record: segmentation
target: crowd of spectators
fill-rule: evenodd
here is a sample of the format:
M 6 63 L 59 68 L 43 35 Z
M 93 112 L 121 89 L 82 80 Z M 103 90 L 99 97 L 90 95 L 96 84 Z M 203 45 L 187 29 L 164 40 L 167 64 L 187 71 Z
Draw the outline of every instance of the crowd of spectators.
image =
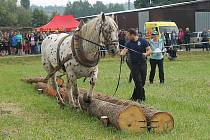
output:
M 10 55 L 21 55 L 36 54 L 40 54 L 41 52 L 41 44 L 44 39 L 48 34 L 49 33 L 41 32 L 29 32 L 25 33 L 17 31 L 3 32 L 0 31 L 0 54 L 1 56 Z

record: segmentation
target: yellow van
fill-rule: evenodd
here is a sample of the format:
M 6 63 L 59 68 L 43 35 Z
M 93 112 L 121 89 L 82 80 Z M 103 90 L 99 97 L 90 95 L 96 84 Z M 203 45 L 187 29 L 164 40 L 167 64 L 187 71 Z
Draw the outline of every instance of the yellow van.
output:
M 178 34 L 179 31 L 177 26 L 175 22 L 168 22 L 159 21 L 155 22 L 145 22 L 144 29 L 145 37 L 148 41 L 151 37 L 151 35 L 154 30 L 156 30 L 158 33 L 158 37 L 160 38 L 162 33 L 171 33 L 173 30 Z

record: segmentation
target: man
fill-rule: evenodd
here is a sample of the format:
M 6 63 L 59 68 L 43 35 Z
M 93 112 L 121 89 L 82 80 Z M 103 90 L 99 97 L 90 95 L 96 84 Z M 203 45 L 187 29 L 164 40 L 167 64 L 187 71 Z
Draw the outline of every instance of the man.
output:
M 23 51 L 22 50 L 22 44 L 23 38 L 21 33 L 19 31 L 16 36 L 17 44 L 17 53 L 18 55 L 22 55 Z
M 149 42 L 153 53 L 152 54 L 151 58 L 150 59 L 150 63 L 151 69 L 149 78 L 150 84 L 152 84 L 154 79 L 156 69 L 156 65 L 158 65 L 159 72 L 159 76 L 160 84 L 163 84 L 164 82 L 164 78 L 163 61 L 163 53 L 162 53 L 164 49 L 164 42 L 160 37 L 158 40 L 158 33 L 159 32 L 155 31 L 152 33 L 152 37 L 154 37 L 149 41 L 151 42 Z
M 139 102 L 145 101 L 145 92 L 144 88 L 146 77 L 147 68 L 146 61 L 147 55 L 148 57 L 151 53 L 151 50 L 148 43 L 145 39 L 141 38 L 139 38 L 137 33 L 136 30 L 131 28 L 130 30 L 129 28 L 127 35 L 128 41 L 125 46 L 125 48 L 121 51 L 120 55 L 123 56 L 128 52 L 128 61 L 130 61 L 130 68 L 133 80 L 134 80 L 135 86 L 131 100 Z
M 207 52 L 208 50 L 208 45 L 209 47 L 208 38 L 208 32 L 205 30 L 204 30 L 201 35 L 202 39 L 202 42 L 206 42 L 202 44 L 203 50 L 204 51 L 205 47 Z
M 185 44 L 189 44 L 190 43 L 190 39 L 191 35 L 189 28 L 186 28 L 186 31 L 184 37 L 184 42 Z M 190 45 L 186 45 L 186 51 L 189 51 L 190 53 Z

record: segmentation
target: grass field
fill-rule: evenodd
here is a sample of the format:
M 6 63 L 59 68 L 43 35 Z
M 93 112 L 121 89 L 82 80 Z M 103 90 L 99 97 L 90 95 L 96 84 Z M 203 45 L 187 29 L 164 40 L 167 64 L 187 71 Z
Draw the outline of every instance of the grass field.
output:
M 0 139 L 26 140 L 31 139 L 37 140 L 42 139 L 53 139 L 92 140 L 144 140 L 210 140 L 210 53 L 202 52 L 194 52 L 190 53 L 179 53 L 176 61 L 170 62 L 166 59 L 165 64 L 165 75 L 166 83 L 160 86 L 157 75 L 153 85 L 149 85 L 148 80 L 145 86 L 147 100 L 144 104 L 158 108 L 161 110 L 170 112 L 173 116 L 175 120 L 175 128 L 170 132 L 166 134 L 155 134 L 146 132 L 142 134 L 131 134 L 115 130 L 113 127 L 104 128 L 98 119 L 87 114 L 87 113 L 67 107 L 63 110 L 60 109 L 56 103 L 56 100 L 37 93 L 31 85 L 24 83 L 19 80 L 23 77 L 45 75 L 45 73 L 41 66 L 40 57 L 4 58 L 0 58 L 0 130 Z M 96 90 L 107 94 L 112 95 L 115 89 L 117 83 L 119 68 L 119 58 L 112 58 L 110 59 L 102 59 L 99 65 L 99 75 Z M 123 64 L 122 73 L 122 77 L 119 89 L 116 96 L 119 98 L 128 99 L 131 95 L 133 88 L 133 84 L 128 84 L 128 78 L 129 72 L 126 64 Z M 87 87 L 89 82 L 87 81 L 83 84 L 82 79 L 78 82 L 80 87 Z

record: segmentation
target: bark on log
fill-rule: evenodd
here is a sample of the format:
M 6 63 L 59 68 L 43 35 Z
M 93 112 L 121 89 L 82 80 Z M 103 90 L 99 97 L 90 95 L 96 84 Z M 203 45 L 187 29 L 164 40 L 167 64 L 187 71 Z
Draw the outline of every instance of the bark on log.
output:
M 37 90 L 40 89 L 44 90 L 43 91 L 43 94 L 54 97 L 56 97 L 56 90 L 55 90 L 48 84 L 40 82 L 36 83 L 33 84 Z M 64 101 L 68 101 L 68 96 L 67 95 L 64 87 L 60 88 L 60 93 L 62 97 L 64 100 Z
M 142 106 L 144 113 L 146 116 L 150 132 L 151 131 L 157 133 L 161 133 L 169 131 L 173 129 L 174 127 L 174 120 L 172 116 L 172 115 L 167 112 L 165 112 L 159 111 L 155 109 L 150 107 Z
M 95 93 L 94 97 L 91 103 L 92 104 L 86 104 L 83 100 L 83 96 L 87 91 L 84 89 L 80 89 L 80 97 L 79 99 L 82 109 L 87 111 L 92 114 L 96 116 L 100 119 L 104 116 L 108 117 L 108 122 L 115 126 L 117 129 L 134 132 L 143 132 L 146 126 L 146 122 L 144 121 L 147 121 L 148 129 L 156 133 L 162 133 L 173 129 L 174 125 L 174 120 L 172 116 L 172 115 L 167 112 L 162 112 L 150 107 L 143 106 L 134 102 L 126 100 L 122 100 L 116 99 L 112 97 L 98 93 Z M 28 83 L 36 83 L 35 85 L 36 89 L 42 89 L 44 94 L 51 96 L 56 96 L 56 91 L 49 85 L 45 83 L 40 82 L 38 81 L 42 81 L 45 79 L 42 77 L 36 77 L 38 78 L 34 78 L 22 79 Z M 63 88 L 61 93 L 64 98 L 65 102 L 66 101 L 68 100 L 68 96 L 67 96 L 64 88 Z
M 49 81 L 45 81 L 45 77 L 36 77 L 32 78 L 25 78 L 21 79 L 21 80 L 31 84 L 34 83 L 43 82 L 41 83 L 46 83 Z M 58 86 L 62 86 L 64 84 L 64 80 L 60 77 L 58 76 L 56 79 L 56 81 L 58 85 Z
M 147 127 L 146 117 L 145 116 L 142 109 L 138 106 L 134 105 L 123 106 L 125 105 L 119 105 L 108 102 L 93 98 L 90 104 L 88 104 L 83 101 L 83 98 L 84 94 L 80 94 L 79 99 L 79 100 L 82 110 L 84 110 L 97 117 L 98 117 L 100 120 L 102 116 L 107 116 L 108 118 L 108 123 L 112 124 L 114 127 L 120 130 L 135 133 L 141 133 L 145 131 Z
M 31 84 L 34 83 L 42 82 L 45 83 L 45 78 L 43 77 L 36 77 L 32 78 L 25 78 L 21 79 L 21 80 Z
M 104 101 L 119 105 L 127 106 L 130 105 L 136 105 L 142 108 L 145 115 L 147 119 L 148 125 L 148 129 L 153 132 L 157 133 L 161 133 L 169 131 L 173 129 L 174 127 L 174 120 L 172 116 L 172 115 L 167 112 L 159 111 L 153 108 L 145 106 L 142 105 L 132 101 L 116 99 L 112 97 L 105 95 L 99 94 L 99 93 L 94 95 L 94 98 Z M 80 89 L 80 91 L 84 93 L 85 91 L 84 89 Z

